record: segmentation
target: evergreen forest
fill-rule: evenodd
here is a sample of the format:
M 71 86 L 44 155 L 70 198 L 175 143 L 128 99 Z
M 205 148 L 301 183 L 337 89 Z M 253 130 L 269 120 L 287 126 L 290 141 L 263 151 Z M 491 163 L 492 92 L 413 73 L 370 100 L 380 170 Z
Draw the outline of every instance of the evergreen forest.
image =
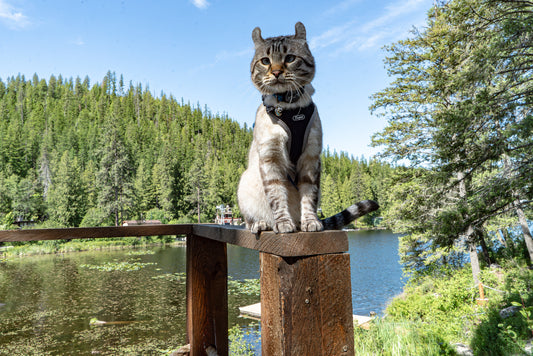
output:
M 125 220 L 155 219 L 164 222 L 212 222 L 216 215 L 216 207 L 222 204 L 234 207 L 235 216 L 239 215 L 236 199 L 237 183 L 246 166 L 248 149 L 252 138 L 252 130 L 223 115 L 213 115 L 207 107 L 194 106 L 162 93 L 158 97 L 139 84 L 125 84 L 122 76 L 109 72 L 101 81 L 91 85 L 90 78 L 76 79 L 52 76 L 46 80 L 34 75 L 31 81 L 20 75 L 0 81 L 0 225 L 7 229 L 15 222 L 31 222 L 40 227 L 66 227 L 120 225 Z M 392 171 L 391 165 L 375 160 L 356 159 L 346 154 L 326 150 L 323 155 L 323 177 L 322 211 L 324 215 L 331 215 L 360 200 L 376 199 L 384 206 L 387 180 Z M 376 213 L 361 223 L 371 224 Z

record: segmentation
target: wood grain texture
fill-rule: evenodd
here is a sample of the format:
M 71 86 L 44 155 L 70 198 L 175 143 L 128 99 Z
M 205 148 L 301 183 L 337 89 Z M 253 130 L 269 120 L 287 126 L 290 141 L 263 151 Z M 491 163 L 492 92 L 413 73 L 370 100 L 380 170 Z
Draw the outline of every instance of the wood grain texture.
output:
M 261 316 L 262 338 L 262 354 L 286 356 L 291 355 L 354 355 L 354 346 L 349 255 L 344 253 L 296 258 L 286 258 L 261 252 Z
M 100 227 L 69 228 L 47 229 L 4 230 L 0 232 L 0 242 L 27 241 L 49 240 L 70 239 L 97 238 L 116 237 L 141 236 L 166 235 L 177 235 L 188 234 L 192 232 L 192 225 L 188 224 L 184 225 L 148 225 Z
M 342 231 L 328 231 L 309 233 L 276 234 L 272 232 L 264 232 L 256 235 L 241 227 L 206 224 L 170 224 L 168 225 L 147 225 L 127 226 L 45 229 L 5 230 L 0 232 L 0 242 L 49 240 L 118 237 L 165 235 L 180 235 L 193 233 L 196 235 L 214 240 L 285 257 L 313 255 L 344 252 L 348 250 L 348 241 L 346 233 Z
M 240 227 L 200 224 L 193 225 L 194 234 L 205 237 L 251 249 L 269 253 L 285 257 L 319 255 L 319 254 L 338 253 L 348 251 L 348 239 L 345 231 L 328 231 L 307 233 L 302 232 L 286 234 L 277 234 L 273 232 L 263 232 L 259 234 L 253 234 L 248 230 Z
M 207 355 L 206 348 L 210 346 L 215 346 L 218 356 L 228 356 L 228 310 L 227 287 L 227 252 L 225 243 L 220 242 L 192 235 L 187 235 L 187 280 L 186 284 L 187 298 L 187 330 L 188 342 L 191 347 L 190 356 L 202 356 Z

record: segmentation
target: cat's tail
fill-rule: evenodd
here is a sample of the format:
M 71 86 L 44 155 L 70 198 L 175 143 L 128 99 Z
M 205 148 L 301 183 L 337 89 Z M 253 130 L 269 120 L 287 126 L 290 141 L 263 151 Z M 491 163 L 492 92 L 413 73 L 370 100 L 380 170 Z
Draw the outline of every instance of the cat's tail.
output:
M 358 218 L 378 209 L 379 207 L 378 203 L 372 200 L 364 200 L 353 205 L 349 207 L 341 212 L 337 214 L 322 220 L 324 226 L 324 230 L 337 230 L 341 229 L 348 224 Z

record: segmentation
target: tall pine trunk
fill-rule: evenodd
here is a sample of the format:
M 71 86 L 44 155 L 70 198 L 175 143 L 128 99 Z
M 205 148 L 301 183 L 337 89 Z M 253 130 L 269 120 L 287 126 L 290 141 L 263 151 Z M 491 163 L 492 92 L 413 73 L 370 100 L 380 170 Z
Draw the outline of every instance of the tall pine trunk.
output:
M 480 267 L 479 260 L 477 252 L 477 246 L 475 242 L 475 231 L 473 225 L 469 224 L 466 230 L 464 235 L 468 248 L 471 264 L 472 274 L 475 285 L 479 284 Z M 465 175 L 463 172 L 459 172 L 457 175 L 459 182 L 459 194 L 462 199 L 466 200 L 467 196 L 467 189 L 465 179 Z
M 515 210 L 517 214 L 519 224 L 522 230 L 527 249 L 529 254 L 530 260 L 533 264 L 533 241 L 532 234 L 527 223 L 527 220 L 523 211 L 521 207 L 519 195 L 518 191 L 512 191 L 512 196 L 517 199 L 514 202 Z M 506 176 L 509 177 L 511 176 L 512 163 L 508 155 L 505 154 L 503 157 L 504 161 L 504 167 Z
M 518 199 L 515 201 L 516 211 L 518 218 L 519 224 L 522 230 L 524 238 L 527 248 L 529 255 L 530 260 L 533 264 L 533 240 L 531 231 L 528 226 L 526 217 L 520 205 L 520 201 Z

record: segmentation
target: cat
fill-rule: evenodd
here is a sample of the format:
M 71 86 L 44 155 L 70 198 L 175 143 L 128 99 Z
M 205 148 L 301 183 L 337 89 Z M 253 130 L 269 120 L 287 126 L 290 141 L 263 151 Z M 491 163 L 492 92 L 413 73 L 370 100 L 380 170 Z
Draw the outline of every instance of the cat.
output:
M 299 21 L 295 26 L 295 35 L 274 37 L 263 39 L 260 28 L 256 27 L 252 33 L 255 51 L 251 66 L 251 78 L 254 85 L 262 94 L 262 103 L 257 110 L 247 168 L 241 177 L 238 188 L 238 204 L 247 228 L 254 233 L 271 230 L 277 233 L 290 233 L 300 230 L 306 232 L 340 229 L 358 217 L 375 210 L 379 207 L 375 201 L 367 200 L 357 203 L 340 213 L 321 221 L 317 215 L 321 172 L 322 132 L 321 122 L 315 105 L 311 97 L 314 92 L 311 82 L 315 74 L 315 62 L 307 43 L 305 26 Z

